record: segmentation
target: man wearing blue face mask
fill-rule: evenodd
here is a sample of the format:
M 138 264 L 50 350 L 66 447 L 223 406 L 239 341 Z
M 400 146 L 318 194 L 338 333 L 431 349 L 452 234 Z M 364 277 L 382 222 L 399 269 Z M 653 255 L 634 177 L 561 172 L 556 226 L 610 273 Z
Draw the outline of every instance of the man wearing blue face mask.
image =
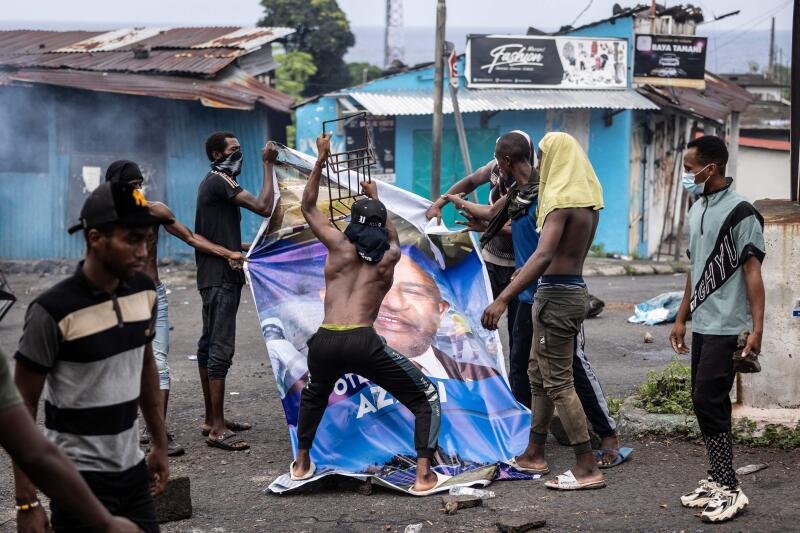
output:
M 236 318 L 242 286 L 245 280 L 243 271 L 232 268 L 226 258 L 196 250 L 197 284 L 203 303 L 202 315 L 203 323 L 202 335 L 198 343 L 197 358 L 205 405 L 205 419 L 201 431 L 207 438 L 207 445 L 231 451 L 245 450 L 250 446 L 234 432 L 251 429 L 250 423 L 226 420 L 223 409 L 226 376 L 234 354 Z M 240 206 L 264 217 L 271 216 L 274 202 L 273 187 L 273 167 L 278 151 L 270 141 L 262 151 L 263 179 L 260 192 L 257 197 L 241 187 L 237 181 L 243 162 L 240 144 L 232 132 L 216 132 L 207 139 L 205 149 L 212 166 L 198 188 L 195 227 L 195 232 L 213 243 L 232 250 L 241 249 Z
M 704 438 L 710 465 L 710 476 L 700 481 L 698 488 L 680 498 L 685 507 L 702 508 L 701 518 L 708 522 L 722 522 L 734 518 L 749 502 L 740 487 L 733 468 L 730 393 L 735 377 L 733 354 L 737 349 L 737 336 L 744 331 L 751 332 L 741 355 L 758 354 L 761 348 L 765 299 L 761 268 L 764 255 L 763 219 L 757 210 L 740 195 L 731 189 L 732 179 L 724 175 L 729 154 L 723 141 L 715 136 L 703 136 L 688 143 L 683 158 L 685 172 L 683 182 L 685 189 L 700 196 L 689 211 L 689 256 L 691 264 L 684 295 L 670 338 L 675 353 L 689 354 L 685 339 L 687 318 L 692 315 L 691 377 L 693 407 Z

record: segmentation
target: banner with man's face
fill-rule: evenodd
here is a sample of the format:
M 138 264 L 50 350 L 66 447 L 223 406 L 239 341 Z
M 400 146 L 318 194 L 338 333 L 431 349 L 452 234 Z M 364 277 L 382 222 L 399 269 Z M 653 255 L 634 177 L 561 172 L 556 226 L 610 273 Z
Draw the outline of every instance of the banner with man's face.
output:
M 496 476 L 514 477 L 514 473 L 495 466 L 525 449 L 529 432 L 530 412 L 514 400 L 508 385 L 499 334 L 482 329 L 479 321 L 483 310 L 491 301 L 489 283 L 478 251 L 469 233 L 426 234 L 427 221 L 424 214 L 429 202 L 408 192 L 379 181 L 379 195 L 398 231 L 403 255 L 395 268 L 393 285 L 384 298 L 374 326 L 390 347 L 404 355 L 437 385 L 443 413 L 436 467 L 441 473 L 462 475 L 474 481 L 487 483 Z M 327 251 L 307 227 L 300 211 L 300 198 L 314 160 L 290 149 L 282 149 L 276 169 L 278 203 L 271 220 L 265 222 L 254 243 L 247 268 L 258 314 L 295 452 L 297 448 L 296 431 L 301 392 L 307 380 L 307 341 L 322 323 L 325 292 L 324 268 Z M 319 474 L 335 473 L 375 477 L 381 483 L 404 490 L 414 481 L 413 415 L 387 392 L 357 375 L 343 374 L 334 388 L 310 453 Z M 325 214 L 329 211 L 328 182 L 323 177 L 318 206 Z M 278 493 L 298 486 L 284 475 L 269 488 Z M 344 230 L 347 219 L 336 222 Z

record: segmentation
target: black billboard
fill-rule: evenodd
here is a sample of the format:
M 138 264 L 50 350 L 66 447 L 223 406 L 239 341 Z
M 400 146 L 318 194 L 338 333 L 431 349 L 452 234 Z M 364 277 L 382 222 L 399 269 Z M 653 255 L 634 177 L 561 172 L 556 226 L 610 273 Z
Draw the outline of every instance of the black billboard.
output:
M 634 57 L 634 82 L 655 85 L 662 85 L 697 88 L 703 89 L 706 85 L 704 81 L 707 45 L 707 38 L 694 36 L 637 34 L 635 38 Z
M 346 122 L 344 128 L 347 151 L 363 147 L 364 143 L 364 126 L 368 128 L 369 134 L 376 160 L 371 172 L 373 178 L 390 183 L 395 183 L 395 116 L 382 116 L 368 115 L 366 119 L 359 117 Z
M 487 88 L 496 87 L 533 88 L 626 88 L 627 44 L 625 40 L 616 39 L 573 37 L 541 37 L 502 35 L 470 35 L 467 42 L 465 75 L 468 87 Z

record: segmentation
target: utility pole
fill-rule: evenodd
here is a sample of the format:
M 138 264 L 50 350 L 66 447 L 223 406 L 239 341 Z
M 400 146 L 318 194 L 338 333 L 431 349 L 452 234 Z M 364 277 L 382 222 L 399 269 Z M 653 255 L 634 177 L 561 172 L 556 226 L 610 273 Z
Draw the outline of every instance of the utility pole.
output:
M 767 75 L 768 78 L 773 79 L 775 71 L 774 69 L 775 65 L 775 17 L 772 17 L 771 23 L 770 40 L 769 53 L 769 57 Z
M 650 17 L 650 34 L 654 34 L 655 32 L 656 7 L 656 0 L 651 0 L 651 5 L 649 19 Z
M 437 0 L 434 75 L 434 104 L 432 126 L 432 155 L 431 178 L 431 200 L 435 201 L 441 194 L 440 186 L 441 180 L 441 155 L 443 120 L 444 49 L 446 10 L 445 0 Z
M 800 53 L 796 53 L 800 48 L 800 0 L 794 0 L 793 15 L 792 47 L 791 62 L 791 135 L 790 140 L 791 152 L 790 199 L 796 203 L 800 197 L 800 135 L 797 134 L 800 130 Z

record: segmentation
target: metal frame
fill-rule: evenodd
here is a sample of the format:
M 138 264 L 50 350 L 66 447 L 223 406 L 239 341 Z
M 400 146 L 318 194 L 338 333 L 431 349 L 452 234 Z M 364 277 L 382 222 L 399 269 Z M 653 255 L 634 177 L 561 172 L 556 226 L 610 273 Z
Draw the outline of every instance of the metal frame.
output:
M 371 169 L 376 160 L 369 135 L 367 112 L 360 112 L 351 115 L 329 120 L 323 122 L 323 134 L 326 133 L 328 124 L 349 122 L 354 119 L 364 118 L 363 139 L 364 143 L 362 147 L 342 152 L 329 154 L 326 162 L 330 220 L 338 230 L 336 222 L 348 217 L 350 213 L 345 211 L 345 200 L 354 200 L 360 195 L 359 190 L 360 177 L 371 183 Z M 331 185 L 335 175 L 336 182 L 336 193 L 335 198 Z M 345 176 L 346 178 L 347 194 L 342 193 Z M 353 179 L 355 179 L 355 187 L 353 187 Z

